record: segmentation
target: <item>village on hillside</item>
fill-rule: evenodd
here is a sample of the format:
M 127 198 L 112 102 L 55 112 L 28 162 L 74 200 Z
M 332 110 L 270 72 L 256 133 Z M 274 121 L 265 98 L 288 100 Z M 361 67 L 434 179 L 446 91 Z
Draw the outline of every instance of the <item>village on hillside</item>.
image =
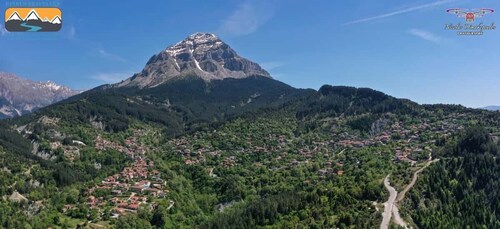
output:
M 342 168 L 345 162 L 334 155 L 340 154 L 347 150 L 354 150 L 366 147 L 389 145 L 395 162 L 408 163 L 413 166 L 418 162 L 427 160 L 435 144 L 438 137 L 445 138 L 463 129 L 467 114 L 451 113 L 443 118 L 433 121 L 424 118 L 417 123 L 404 122 L 398 120 L 392 121 L 390 125 L 386 123 L 382 130 L 372 132 L 367 136 L 363 136 L 356 132 L 343 128 L 332 131 L 330 140 L 314 141 L 297 149 L 293 148 L 293 137 L 282 135 L 268 135 L 268 141 L 274 144 L 257 145 L 249 138 L 245 143 L 247 147 L 239 149 L 236 153 L 227 153 L 211 145 L 197 148 L 192 146 L 192 142 L 202 140 L 203 136 L 182 137 L 170 140 L 169 144 L 183 157 L 185 165 L 192 165 L 207 162 L 207 157 L 214 158 L 219 158 L 220 166 L 225 168 L 238 165 L 239 156 L 251 153 L 278 153 L 275 160 L 288 162 L 279 167 L 269 166 L 270 170 L 284 169 L 298 166 L 305 163 L 314 162 L 316 154 L 325 155 L 324 167 L 317 172 L 321 175 L 344 175 Z M 297 156 L 290 157 L 290 149 L 294 149 Z M 341 124 L 342 119 L 338 117 L 333 120 Z M 217 175 L 211 172 L 211 176 Z
M 132 164 L 124 168 L 121 172 L 105 178 L 101 183 L 88 189 L 85 193 L 87 197 L 87 203 L 91 209 L 98 209 L 99 211 L 111 206 L 111 218 L 116 218 L 122 215 L 132 213 L 136 213 L 141 206 L 151 210 L 155 208 L 155 203 L 152 199 L 157 199 L 166 198 L 169 191 L 165 188 L 166 182 L 160 176 L 159 171 L 155 169 L 154 162 L 148 159 L 146 155 L 147 147 L 142 145 L 138 139 L 141 136 L 146 134 L 144 130 L 135 130 L 133 135 L 125 140 L 125 145 L 109 141 L 99 136 L 95 139 L 95 149 L 99 151 L 110 149 L 116 150 L 126 155 L 133 160 Z M 76 206 L 65 206 L 67 211 Z

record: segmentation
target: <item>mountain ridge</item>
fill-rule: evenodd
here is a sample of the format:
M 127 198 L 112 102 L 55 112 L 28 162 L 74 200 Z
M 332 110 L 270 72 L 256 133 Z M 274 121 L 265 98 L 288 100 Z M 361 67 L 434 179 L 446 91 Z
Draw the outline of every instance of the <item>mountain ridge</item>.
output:
M 42 82 L 36 82 L 8 73 L 4 73 L 0 72 L 0 118 L 9 118 L 26 114 L 38 109 L 60 101 L 77 94 L 81 91 L 73 90 L 67 87 L 58 85 L 50 81 Z
M 128 129 L 133 119 L 161 124 L 167 127 L 168 131 L 167 135 L 174 136 L 199 127 L 221 122 L 241 115 L 284 106 L 290 103 L 302 104 L 297 114 L 302 118 L 312 117 L 319 112 L 334 114 L 341 112 L 355 113 L 365 111 L 368 106 L 374 106 L 374 103 L 380 102 L 373 111 L 378 112 L 392 110 L 396 111 L 398 106 L 402 106 L 406 110 L 411 110 L 414 105 L 371 89 L 333 86 L 325 85 L 319 90 L 295 88 L 274 79 L 257 64 L 240 56 L 214 34 L 206 33 L 195 33 L 150 58 L 143 71 L 120 83 L 102 85 L 41 110 L 30 116 L 21 119 L 34 121 L 44 115 L 64 118 L 73 123 L 86 123 L 110 132 L 118 132 Z M 364 102 L 356 100 L 356 104 L 349 105 L 349 101 L 361 97 Z M 212 72 L 208 72 L 210 63 L 216 65 Z M 14 121 L 22 126 L 26 121 Z
M 500 106 L 492 105 L 490 106 L 488 106 L 480 108 L 481 109 L 483 109 L 493 111 L 500 111 Z

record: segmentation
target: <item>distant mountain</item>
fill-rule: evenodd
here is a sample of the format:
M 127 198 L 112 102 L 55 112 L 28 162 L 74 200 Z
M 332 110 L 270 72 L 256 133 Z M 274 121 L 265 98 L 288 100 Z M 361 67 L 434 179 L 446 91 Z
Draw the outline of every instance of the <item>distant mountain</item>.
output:
M 257 64 L 238 55 L 232 48 L 217 37 L 216 35 L 208 33 L 195 33 L 183 40 L 150 58 L 145 67 L 141 72 L 122 82 L 117 85 L 119 87 L 125 87 L 136 86 L 142 88 L 147 87 L 152 88 L 176 78 L 188 76 L 196 76 L 201 78 L 206 81 L 234 78 L 238 79 L 245 78 L 252 76 L 257 76 L 270 78 L 269 73 L 263 69 Z
M 60 101 L 80 92 L 66 87 L 57 85 L 54 83 L 49 81 L 45 82 L 36 82 L 25 79 L 12 74 L 4 73 L 0 73 L 0 118 L 4 118 L 17 116 L 32 112 L 37 109 L 51 104 Z
M 481 108 L 483 109 L 493 111 L 500 111 L 500 106 L 487 106 L 485 107 Z

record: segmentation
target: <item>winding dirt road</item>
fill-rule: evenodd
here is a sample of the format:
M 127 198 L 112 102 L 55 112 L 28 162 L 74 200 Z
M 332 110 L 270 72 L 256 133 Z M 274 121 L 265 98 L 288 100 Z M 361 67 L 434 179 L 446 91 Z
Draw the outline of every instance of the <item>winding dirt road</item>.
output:
M 399 213 L 399 210 L 397 206 L 397 200 L 396 203 L 394 203 L 392 211 L 393 215 L 393 219 L 394 223 L 405 228 L 408 228 L 407 224 L 404 221 L 401 217 Z
M 382 222 L 380 226 L 381 229 L 387 229 L 392 217 L 394 223 L 405 228 L 409 228 L 406 222 L 401 218 L 397 204 L 404 199 L 405 195 L 415 184 L 418 178 L 418 174 L 422 172 L 422 171 L 433 163 L 440 160 L 436 159 L 432 160 L 431 154 L 429 154 L 429 158 L 425 165 L 421 168 L 414 172 L 412 178 L 411 182 L 398 194 L 395 188 L 390 185 L 389 178 L 390 175 L 387 175 L 384 180 L 384 185 L 390 194 L 389 198 L 384 204 L 384 211 L 382 214 L 383 218 Z
M 436 159 L 432 160 L 428 160 L 424 166 L 418 170 L 414 172 L 411 182 L 400 192 L 397 198 L 396 202 L 398 202 L 404 199 L 405 195 L 415 184 L 418 178 L 418 174 L 420 173 L 432 163 L 433 163 L 440 160 L 439 159 Z
M 390 194 L 389 199 L 383 204 L 384 206 L 384 211 L 382 214 L 383 218 L 382 222 L 380 226 L 380 229 L 387 229 L 390 223 L 390 222 L 392 215 L 394 204 L 395 201 L 397 196 L 397 192 L 394 187 L 391 186 L 389 182 L 389 176 L 391 175 L 387 175 L 384 180 L 384 185 L 389 192 Z

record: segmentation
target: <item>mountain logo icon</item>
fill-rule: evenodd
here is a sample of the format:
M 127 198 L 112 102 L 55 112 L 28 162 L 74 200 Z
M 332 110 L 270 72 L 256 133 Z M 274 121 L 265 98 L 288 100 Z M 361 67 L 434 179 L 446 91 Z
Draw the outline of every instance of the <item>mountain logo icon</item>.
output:
M 55 32 L 59 31 L 62 27 L 63 22 L 62 17 L 62 11 L 58 8 L 8 8 L 5 12 L 5 29 L 11 32 Z

